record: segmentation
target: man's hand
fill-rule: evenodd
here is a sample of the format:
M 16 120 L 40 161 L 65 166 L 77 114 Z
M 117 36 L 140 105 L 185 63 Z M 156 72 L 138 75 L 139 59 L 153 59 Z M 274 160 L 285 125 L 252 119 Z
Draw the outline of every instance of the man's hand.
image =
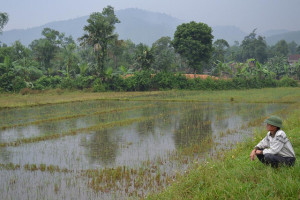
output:
M 263 151 L 261 150 L 257 150 L 255 149 L 251 152 L 250 157 L 252 161 L 254 160 L 256 155 L 263 154 Z
M 261 150 L 256 150 L 256 155 L 261 154 L 263 154 L 263 151 Z
M 255 149 L 251 152 L 250 157 L 253 162 L 254 160 L 256 155 L 256 151 L 259 151 Z

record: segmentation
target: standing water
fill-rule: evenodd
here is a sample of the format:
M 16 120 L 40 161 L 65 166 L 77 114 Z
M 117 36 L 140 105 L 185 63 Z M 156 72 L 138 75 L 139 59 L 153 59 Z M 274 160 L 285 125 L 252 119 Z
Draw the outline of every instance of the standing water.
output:
M 88 102 L 71 103 L 25 108 L 9 109 L 0 111 L 0 199 L 125 199 L 129 197 L 142 197 L 151 192 L 159 191 L 174 180 L 178 174 L 184 173 L 192 163 L 199 162 L 209 156 L 213 156 L 216 152 L 227 148 L 251 135 L 252 129 L 248 124 L 259 118 L 267 116 L 275 112 L 287 108 L 285 104 L 233 104 L 227 103 L 151 102 L 109 101 L 92 101 Z

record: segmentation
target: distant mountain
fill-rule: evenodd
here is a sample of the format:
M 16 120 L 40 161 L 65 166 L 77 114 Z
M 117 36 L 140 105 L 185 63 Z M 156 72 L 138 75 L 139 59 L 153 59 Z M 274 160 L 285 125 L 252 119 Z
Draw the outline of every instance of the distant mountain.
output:
M 57 30 L 62 33 L 65 33 L 66 36 L 72 35 L 75 40 L 79 37 L 83 35 L 83 27 L 87 22 L 88 16 L 84 16 L 86 17 L 82 17 L 74 19 L 69 20 L 59 21 L 48 23 L 44 25 L 37 27 L 25 29 L 21 29 L 6 31 L 5 30 L 1 36 L 0 34 L 0 41 L 9 45 L 10 45 L 16 41 L 16 40 L 20 40 L 21 43 L 25 45 L 29 45 L 33 40 L 38 39 L 42 37 L 41 33 L 44 28 L 48 27 Z
M 130 8 L 132 9 L 127 9 L 116 11 L 117 16 L 122 23 L 116 24 L 116 30 L 115 32 L 119 34 L 119 38 L 124 40 L 131 39 L 135 43 L 139 43 L 141 42 L 150 45 L 161 37 L 164 36 L 173 36 L 177 26 L 184 22 L 183 21 L 170 16 L 165 14 L 136 9 Z M 42 26 L 26 29 L 20 29 L 16 30 L 4 31 L 2 35 L 0 35 L 0 41 L 9 45 L 13 44 L 16 40 L 20 40 L 22 44 L 29 45 L 33 40 L 41 38 L 41 33 L 44 28 L 48 27 L 57 30 L 62 33 L 65 33 L 66 36 L 72 35 L 75 40 L 76 40 L 84 34 L 83 28 L 87 23 L 88 15 L 83 17 L 67 20 L 48 23 Z
M 185 22 L 185 21 L 175 18 L 166 14 L 131 8 L 116 11 L 116 15 L 122 23 L 116 24 L 116 31 L 119 35 L 119 38 L 124 40 L 129 39 L 136 43 L 144 43 L 150 45 L 161 37 L 166 36 L 170 36 L 172 39 L 177 26 Z M 48 27 L 59 31 L 67 36 L 72 35 L 75 41 L 84 34 L 83 28 L 87 23 L 88 16 L 84 16 L 78 18 L 48 23 L 42 26 L 32 28 L 4 31 L 2 35 L 0 35 L 0 41 L 9 45 L 13 44 L 16 40 L 20 40 L 22 44 L 29 45 L 33 40 L 41 38 L 41 33 L 44 28 Z M 211 28 L 213 29 L 214 40 L 221 39 L 225 39 L 231 45 L 236 41 L 241 42 L 247 34 L 242 31 L 237 27 L 233 26 L 216 26 Z M 285 30 L 270 31 L 267 35 L 271 36 L 267 38 L 267 41 L 272 43 L 286 37 L 286 34 L 292 33 Z M 300 45 L 299 33 L 295 32 L 287 37 L 287 41 L 292 38 Z
M 270 37 L 275 35 L 284 34 L 289 32 L 289 30 L 283 29 L 278 29 L 276 30 L 269 30 L 262 33 L 262 35 L 266 37 Z
M 145 10 L 135 9 L 131 8 L 131 9 L 120 10 L 115 13 L 120 20 L 122 22 L 116 25 L 116 31 L 119 35 L 121 39 L 131 39 L 135 43 L 144 43 L 150 45 L 157 40 L 163 36 L 168 36 L 172 37 L 173 36 L 177 26 L 183 23 L 183 21 L 165 14 L 146 11 Z
M 118 33 L 120 39 L 129 39 L 137 44 L 141 42 L 150 45 L 161 37 L 164 36 L 168 36 L 173 37 L 176 27 L 184 22 L 184 21 L 165 14 L 147 11 L 139 9 L 130 8 L 122 10 L 116 11 L 116 15 L 122 23 L 116 24 L 116 33 Z M 41 38 L 41 33 L 44 28 L 48 27 L 59 31 L 67 36 L 72 35 L 75 40 L 76 40 L 84 34 L 83 28 L 87 23 L 88 16 L 84 16 L 77 18 L 68 20 L 52 22 L 41 26 L 27 29 L 22 29 L 6 31 L 0 36 L 0 41 L 9 45 L 13 44 L 16 40 L 20 40 L 22 44 L 29 45 L 33 40 Z M 231 45 L 235 40 L 241 41 L 246 34 L 236 27 L 230 26 L 218 26 L 213 28 L 214 40 L 219 39 L 226 39 Z
M 214 29 L 213 30 L 214 40 L 219 39 L 224 39 L 231 45 L 233 45 L 235 41 L 241 42 L 247 34 L 239 29 L 238 27 L 232 26 L 216 26 L 212 28 Z
M 283 40 L 284 40 L 289 43 L 293 41 L 297 43 L 299 46 L 300 44 L 300 31 L 289 31 L 291 32 L 280 33 L 282 34 L 273 35 L 269 37 L 266 38 L 266 41 L 268 45 L 273 45 L 277 43 L 278 41 Z

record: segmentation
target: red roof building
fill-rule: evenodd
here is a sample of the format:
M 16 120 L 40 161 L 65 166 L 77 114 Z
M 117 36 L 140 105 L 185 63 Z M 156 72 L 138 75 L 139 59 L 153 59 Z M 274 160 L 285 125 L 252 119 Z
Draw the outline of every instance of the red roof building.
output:
M 299 61 L 300 57 L 300 54 L 293 54 L 295 55 L 290 55 L 288 58 L 288 63 L 291 65 Z

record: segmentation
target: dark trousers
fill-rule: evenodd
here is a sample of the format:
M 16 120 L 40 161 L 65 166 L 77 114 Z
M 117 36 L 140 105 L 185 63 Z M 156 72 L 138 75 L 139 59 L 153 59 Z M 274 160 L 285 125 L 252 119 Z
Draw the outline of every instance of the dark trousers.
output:
M 284 157 L 277 155 L 272 154 L 268 154 L 262 155 L 264 154 L 260 154 L 256 157 L 263 163 L 269 165 L 271 164 L 271 166 L 277 168 L 279 164 L 282 165 L 293 166 L 295 163 L 295 157 Z

